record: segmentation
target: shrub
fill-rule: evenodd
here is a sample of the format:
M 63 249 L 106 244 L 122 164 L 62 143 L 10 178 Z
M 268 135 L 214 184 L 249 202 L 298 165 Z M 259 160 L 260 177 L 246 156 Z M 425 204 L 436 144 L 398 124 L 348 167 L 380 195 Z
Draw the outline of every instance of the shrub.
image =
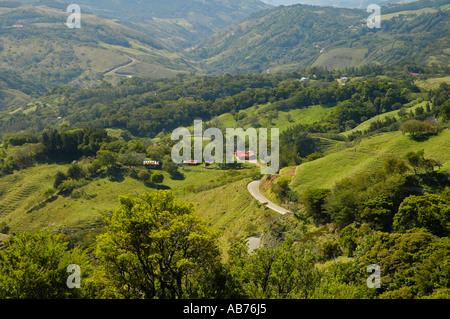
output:
M 430 123 L 425 121 L 414 120 L 410 120 L 405 122 L 400 126 L 400 130 L 401 130 L 403 134 L 408 133 L 409 133 L 412 138 L 415 139 L 423 138 L 424 137 L 431 134 L 436 134 L 438 131 L 438 127 Z
M 44 196 L 47 197 L 49 197 L 53 195 L 56 191 L 55 188 L 49 188 L 44 192 Z
M 139 171 L 138 175 L 137 175 L 139 179 L 145 181 L 149 180 L 150 176 L 150 172 L 149 174 L 148 170 L 142 169 L 144 170 Z
M 159 184 L 163 182 L 164 180 L 164 176 L 161 172 L 157 171 L 152 174 L 150 180 L 151 178 L 151 182 L 155 184 Z
M 69 178 L 78 180 L 84 177 L 85 177 L 85 173 L 82 167 L 79 165 L 75 163 L 73 163 L 69 168 L 67 174 L 67 175 Z
M 315 223 L 318 224 L 326 223 L 330 221 L 330 217 L 325 208 L 326 200 L 331 191 L 327 189 L 310 189 L 305 191 L 302 197 L 302 201 L 305 206 L 307 214 L 312 217 Z
M 63 172 L 59 171 L 58 171 L 55 177 L 54 186 L 55 189 L 59 188 L 59 187 L 64 181 L 68 179 L 66 175 Z
M 81 187 L 85 184 L 85 180 L 80 180 L 80 181 L 73 179 L 67 179 L 62 182 L 58 189 L 63 193 L 69 194 L 74 190 Z

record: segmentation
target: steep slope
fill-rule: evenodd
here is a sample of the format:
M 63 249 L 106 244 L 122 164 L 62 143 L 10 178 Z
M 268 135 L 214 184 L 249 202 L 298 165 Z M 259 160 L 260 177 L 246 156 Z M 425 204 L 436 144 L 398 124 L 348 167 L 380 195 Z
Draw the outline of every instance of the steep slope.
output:
M 44 87 L 40 84 L 36 83 L 31 80 L 23 78 L 19 72 L 9 71 L 2 69 L 0 75 L 0 111 L 13 105 L 19 105 L 31 101 L 33 96 L 37 96 L 45 91 Z M 1 46 L 0 49 L 1 52 Z
M 203 59 L 201 66 L 210 72 L 270 72 L 289 70 L 313 65 L 334 68 L 356 67 L 367 64 L 385 64 L 400 63 L 407 60 L 423 63 L 436 63 L 444 65 L 449 64 L 449 11 L 444 1 L 421 1 L 413 7 L 408 5 L 399 5 L 388 9 L 389 14 L 382 17 L 382 29 L 369 29 L 365 21 L 371 15 L 364 10 L 297 5 L 277 8 L 255 14 L 248 19 L 223 31 L 204 41 L 199 45 L 186 51 L 186 54 L 194 58 Z
M 258 0 L 210 0 L 206 1 L 196 0 L 174 0 L 164 1 L 150 0 L 146 1 L 130 0 L 123 0 L 115 1 L 113 6 L 110 1 L 102 0 L 81 0 L 80 4 L 96 13 L 110 15 L 127 21 L 131 21 L 136 24 L 144 30 L 164 41 L 173 48 L 184 48 L 205 38 L 228 26 L 241 21 L 252 13 L 268 7 L 269 6 Z
M 82 27 L 78 29 L 69 29 L 65 24 L 69 15 L 65 10 L 40 6 L 25 5 L 14 7 L 7 7 L 0 3 L 0 69 L 18 73 L 26 80 L 32 79 L 34 83 L 38 83 L 46 87 L 70 83 L 77 85 L 89 84 L 105 78 L 105 74 L 116 67 L 125 65 L 134 59 L 139 62 L 139 68 L 128 70 L 124 68 L 119 71 L 129 75 L 160 77 L 173 76 L 180 72 L 189 72 L 194 70 L 184 58 L 168 49 L 158 41 L 144 33 L 122 25 L 113 20 L 102 18 L 86 13 L 82 15 Z M 13 27 L 21 24 L 24 27 Z
M 159 39 L 174 49 L 178 49 L 188 47 L 226 27 L 247 18 L 250 14 L 271 6 L 257 0 L 210 0 L 206 1 L 198 0 L 169 0 L 165 1 L 149 0 L 145 1 L 137 0 L 81 0 L 76 2 L 84 10 L 98 15 L 120 19 L 123 23 L 146 32 Z M 42 0 L 38 2 L 58 7 L 59 3 L 51 0 Z M 60 0 L 66 4 L 73 3 L 68 0 Z M 29 0 L 20 0 L 24 2 L 32 2 Z

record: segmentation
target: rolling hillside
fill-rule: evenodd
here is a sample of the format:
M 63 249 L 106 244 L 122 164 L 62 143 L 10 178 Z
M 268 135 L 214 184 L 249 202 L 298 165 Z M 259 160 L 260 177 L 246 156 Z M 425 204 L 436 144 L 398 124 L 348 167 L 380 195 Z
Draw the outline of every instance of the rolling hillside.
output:
M 188 47 L 228 26 L 241 21 L 253 13 L 271 6 L 257 0 L 210 0 L 206 1 L 194 0 L 175 0 L 163 1 L 149 0 L 145 1 L 131 0 L 118 0 L 113 2 L 106 0 L 81 0 L 77 2 L 83 10 L 104 17 L 120 19 L 122 23 L 159 39 L 172 48 L 177 49 Z M 55 6 L 61 6 L 61 2 L 66 3 L 65 6 L 71 2 L 67 0 L 58 1 L 48 0 L 42 0 L 37 3 Z M 32 2 L 32 0 L 21 0 L 21 2 Z
M 152 19 L 133 19 L 133 23 L 126 19 L 132 19 L 121 5 L 114 6 L 118 12 L 110 13 L 124 19 L 103 18 L 84 12 L 81 29 L 69 29 L 64 25 L 69 14 L 65 12 L 65 3 L 47 1 L 23 5 L 17 2 L 0 2 L 0 69 L 13 73 L 27 86 L 38 84 L 42 88 L 22 89 L 15 85 L 0 85 L 4 107 L 23 102 L 29 102 L 30 98 L 55 85 L 70 84 L 78 86 L 89 86 L 103 79 L 115 82 L 124 77 L 138 76 L 158 78 L 174 76 L 179 73 L 218 74 L 290 71 L 303 67 L 314 66 L 341 69 L 369 64 L 381 65 L 409 61 L 447 65 L 449 60 L 448 9 L 441 0 L 423 0 L 413 4 L 390 7 L 386 9 L 381 30 L 369 30 L 364 23 L 367 13 L 363 10 L 298 5 L 257 11 L 266 7 L 257 1 L 251 2 L 230 1 L 221 6 L 216 3 L 209 3 L 209 9 L 205 9 L 200 1 L 193 1 L 191 7 L 184 5 L 179 7 L 179 12 L 169 14 L 164 6 L 147 9 Z M 197 45 L 182 51 L 181 49 L 215 32 L 219 32 Z M 208 24 L 210 28 L 194 25 L 189 19 Z M 91 4 L 90 8 L 106 6 L 104 2 L 98 1 Z M 248 19 L 223 29 L 255 11 Z M 200 12 L 210 15 L 209 18 L 199 16 Z M 130 11 L 137 12 L 132 5 Z
M 168 49 L 159 41 L 144 33 L 119 24 L 114 20 L 102 18 L 89 14 L 83 14 L 82 29 L 69 29 L 65 24 L 69 15 L 63 10 L 44 6 L 24 5 L 16 7 L 8 7 L 0 2 L 0 66 L 2 70 L 18 73 L 26 81 L 30 79 L 46 87 L 63 84 L 88 85 L 104 79 L 112 79 L 104 74 L 115 68 L 129 63 L 135 58 L 138 62 L 139 68 L 121 69 L 124 74 L 129 75 L 160 77 L 170 77 L 180 72 L 189 72 L 195 70 L 183 57 Z M 13 27 L 13 25 L 21 25 L 24 27 Z
M 432 158 L 441 161 L 443 165 L 441 170 L 446 171 L 450 170 L 450 148 L 448 141 L 450 138 L 450 131 L 446 130 L 437 136 L 435 136 L 424 142 L 418 142 L 413 140 L 399 132 L 394 132 L 384 133 L 364 139 L 360 142 L 349 147 L 341 146 L 341 150 L 330 154 L 320 159 L 307 163 L 305 163 L 297 167 L 291 182 L 291 188 L 300 194 L 309 188 L 329 188 L 333 187 L 335 183 L 344 178 L 353 176 L 358 173 L 367 172 L 382 167 L 383 160 L 390 156 L 394 156 L 402 158 L 410 151 L 417 151 L 424 149 L 426 157 Z
M 435 63 L 446 66 L 449 62 L 449 9 L 445 1 L 432 1 L 428 0 L 390 7 L 382 11 L 382 29 L 368 29 L 365 20 L 370 15 L 364 10 L 296 5 L 278 8 L 253 14 L 249 19 L 225 29 L 191 49 L 186 50 L 186 54 L 201 61 L 201 67 L 211 73 L 224 72 L 271 72 L 291 70 L 313 65 L 334 68 L 357 67 L 367 64 L 390 64 L 405 61 L 417 61 L 424 64 Z

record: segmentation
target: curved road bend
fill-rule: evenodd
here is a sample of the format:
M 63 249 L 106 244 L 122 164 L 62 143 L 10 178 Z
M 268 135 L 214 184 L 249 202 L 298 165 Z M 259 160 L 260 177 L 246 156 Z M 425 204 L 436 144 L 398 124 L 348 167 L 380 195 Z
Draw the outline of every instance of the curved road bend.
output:
M 117 67 L 116 67 L 109 71 L 105 73 L 105 75 L 110 74 L 121 76 L 125 76 L 129 78 L 133 77 L 131 75 L 123 74 L 117 74 L 117 70 L 118 71 L 123 68 L 131 66 L 137 63 L 138 62 L 135 58 L 131 57 L 128 58 L 132 59 L 125 64 Z
M 247 188 L 250 194 L 262 204 L 263 204 L 270 209 L 280 214 L 284 215 L 290 212 L 290 211 L 284 208 L 277 205 L 269 200 L 261 193 L 259 188 L 260 186 L 261 180 L 257 180 L 248 184 Z

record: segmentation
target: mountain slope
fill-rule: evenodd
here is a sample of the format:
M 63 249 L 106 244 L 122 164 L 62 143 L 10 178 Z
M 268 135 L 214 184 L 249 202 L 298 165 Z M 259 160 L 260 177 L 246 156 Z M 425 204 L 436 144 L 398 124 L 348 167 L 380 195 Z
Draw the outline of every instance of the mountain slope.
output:
M 178 49 L 188 47 L 226 27 L 247 18 L 250 14 L 272 6 L 257 0 L 169 0 L 165 1 L 149 0 L 144 1 L 138 0 L 81 0 L 76 2 L 85 12 L 91 12 L 97 15 L 120 19 L 122 23 L 141 30 L 163 41 L 173 49 Z M 42 0 L 37 3 L 61 6 L 61 2 L 56 2 L 52 0 Z M 62 0 L 67 8 L 67 4 L 72 3 L 68 0 Z M 29 0 L 20 0 L 24 2 L 32 2 Z
M 371 0 L 263 0 L 263 2 L 273 5 L 282 5 L 303 4 L 325 6 L 343 7 L 350 8 L 365 8 L 371 4 L 375 2 Z M 404 3 L 416 1 L 417 0 L 378 0 L 376 3 L 381 6 L 381 5 L 385 5 L 393 3 Z
M 350 148 L 342 147 L 342 150 L 328 155 L 318 160 L 303 164 L 297 167 L 290 186 L 294 190 L 300 194 L 310 188 L 329 188 L 333 187 L 335 183 L 347 177 L 351 177 L 359 173 L 370 171 L 374 169 L 382 167 L 383 160 L 390 156 L 395 156 L 402 159 L 409 151 L 417 151 L 424 149 L 427 158 L 431 158 L 439 160 L 443 166 L 441 170 L 447 172 L 450 168 L 450 150 L 447 142 L 450 136 L 450 130 L 445 130 L 439 134 L 424 142 L 415 141 L 404 135 L 398 131 L 383 133 L 367 138 L 362 139 L 359 143 Z
M 46 87 L 70 83 L 78 85 L 82 85 L 104 79 L 107 72 L 119 66 L 125 65 L 134 59 L 139 62 L 139 67 L 131 70 L 121 69 L 124 74 L 158 77 L 169 77 L 181 72 L 189 72 L 194 70 L 183 57 L 170 50 L 154 38 L 144 33 L 120 24 L 113 20 L 98 17 L 91 14 L 82 14 L 82 27 L 78 29 L 69 29 L 65 24 L 69 15 L 64 10 L 42 6 L 23 5 L 16 7 L 4 7 L 0 2 L 0 69 L 18 73 L 26 80 L 32 80 Z M 18 28 L 12 25 L 24 25 Z
M 407 5 L 391 8 L 389 15 L 384 16 L 381 29 L 369 29 L 364 21 L 371 15 L 364 10 L 297 5 L 277 8 L 255 14 L 248 19 L 223 31 L 204 41 L 200 45 L 185 51 L 188 56 L 203 60 L 200 66 L 210 72 L 254 72 L 290 70 L 313 65 L 334 68 L 356 67 L 366 64 L 385 64 L 398 63 L 405 60 L 427 63 L 433 62 L 445 65 L 449 62 L 449 14 L 448 6 L 441 6 L 445 1 L 423 1 L 412 7 Z M 421 6 L 429 10 L 418 10 Z M 404 11 L 413 7 L 414 11 Z M 395 15 L 395 11 L 403 13 Z

